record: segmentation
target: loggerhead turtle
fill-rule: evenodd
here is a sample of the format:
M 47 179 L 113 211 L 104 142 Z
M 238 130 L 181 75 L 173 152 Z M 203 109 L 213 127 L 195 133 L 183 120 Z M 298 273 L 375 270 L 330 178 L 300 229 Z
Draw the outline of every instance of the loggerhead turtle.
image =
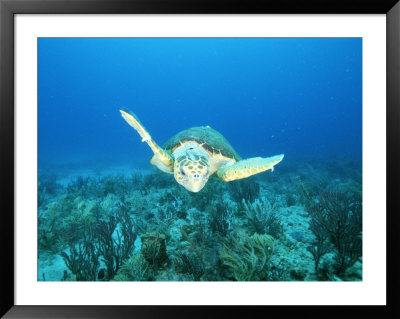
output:
M 283 159 L 284 155 L 282 154 L 266 158 L 257 157 L 242 160 L 227 140 L 217 131 L 208 126 L 196 127 L 190 128 L 180 132 L 171 138 L 162 148 L 156 144 L 148 132 L 133 113 L 120 110 L 122 116 L 139 134 L 142 138 L 142 142 L 146 142 L 154 153 L 150 163 L 156 166 L 164 172 L 173 174 L 177 182 L 183 186 L 189 191 L 193 192 L 197 192 L 201 190 L 207 182 L 209 177 L 215 173 L 223 181 L 227 182 L 248 177 L 255 174 L 271 169 Z

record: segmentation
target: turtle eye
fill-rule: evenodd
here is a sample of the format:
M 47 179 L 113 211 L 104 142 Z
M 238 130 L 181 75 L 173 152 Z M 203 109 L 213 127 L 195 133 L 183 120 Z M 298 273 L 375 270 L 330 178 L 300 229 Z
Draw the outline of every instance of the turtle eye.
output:
M 184 171 L 182 166 L 180 166 L 180 173 L 183 175 L 185 175 Z

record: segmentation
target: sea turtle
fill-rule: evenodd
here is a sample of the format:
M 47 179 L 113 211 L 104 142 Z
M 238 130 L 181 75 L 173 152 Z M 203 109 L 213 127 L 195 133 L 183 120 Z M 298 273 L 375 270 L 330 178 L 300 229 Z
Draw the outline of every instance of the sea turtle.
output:
M 139 134 L 142 138 L 142 142 L 146 142 L 152 150 L 154 154 L 150 162 L 164 172 L 173 174 L 177 182 L 183 186 L 189 191 L 194 192 L 198 192 L 204 187 L 210 176 L 216 173 L 217 177 L 226 182 L 249 177 L 250 176 L 271 169 L 284 158 L 283 154 L 266 158 L 256 157 L 242 160 L 227 140 L 217 131 L 208 126 L 194 127 L 180 132 L 171 138 L 162 148 L 156 144 L 148 132 L 133 113 L 120 110 L 122 116 Z

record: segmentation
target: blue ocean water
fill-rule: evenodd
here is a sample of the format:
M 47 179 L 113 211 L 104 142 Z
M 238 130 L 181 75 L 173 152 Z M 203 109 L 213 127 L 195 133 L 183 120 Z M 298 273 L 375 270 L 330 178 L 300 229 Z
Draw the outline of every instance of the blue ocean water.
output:
M 49 281 L 326 281 L 362 281 L 362 38 L 38 38 L 38 280 Z M 284 159 L 275 168 L 248 178 L 227 183 L 211 178 L 199 193 L 191 193 L 177 183 L 172 175 L 162 173 L 149 163 L 153 153 L 139 135 L 121 116 L 120 109 L 133 111 L 160 147 L 177 133 L 191 127 L 208 125 L 220 132 L 243 159 L 284 154 Z
M 152 153 L 120 116 L 119 109 L 124 108 L 134 111 L 155 140 L 161 145 L 177 132 L 193 126 L 209 125 L 223 134 L 242 157 L 265 156 L 284 153 L 287 161 L 297 161 L 303 157 L 340 160 L 344 158 L 361 162 L 362 148 L 362 40 L 358 38 L 39 38 L 38 43 L 38 116 L 39 164 L 76 162 L 81 163 L 107 163 L 147 165 Z

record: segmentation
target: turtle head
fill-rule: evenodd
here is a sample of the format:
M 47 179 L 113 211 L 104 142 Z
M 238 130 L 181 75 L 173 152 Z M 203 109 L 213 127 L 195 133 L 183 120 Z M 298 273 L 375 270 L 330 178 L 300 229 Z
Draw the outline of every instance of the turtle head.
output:
M 174 165 L 174 176 L 177 182 L 183 186 L 189 191 L 194 192 L 199 192 L 204 186 L 207 182 L 210 175 L 209 172 L 209 164 L 208 159 L 204 156 L 197 153 L 195 149 L 187 151 L 176 159 Z

